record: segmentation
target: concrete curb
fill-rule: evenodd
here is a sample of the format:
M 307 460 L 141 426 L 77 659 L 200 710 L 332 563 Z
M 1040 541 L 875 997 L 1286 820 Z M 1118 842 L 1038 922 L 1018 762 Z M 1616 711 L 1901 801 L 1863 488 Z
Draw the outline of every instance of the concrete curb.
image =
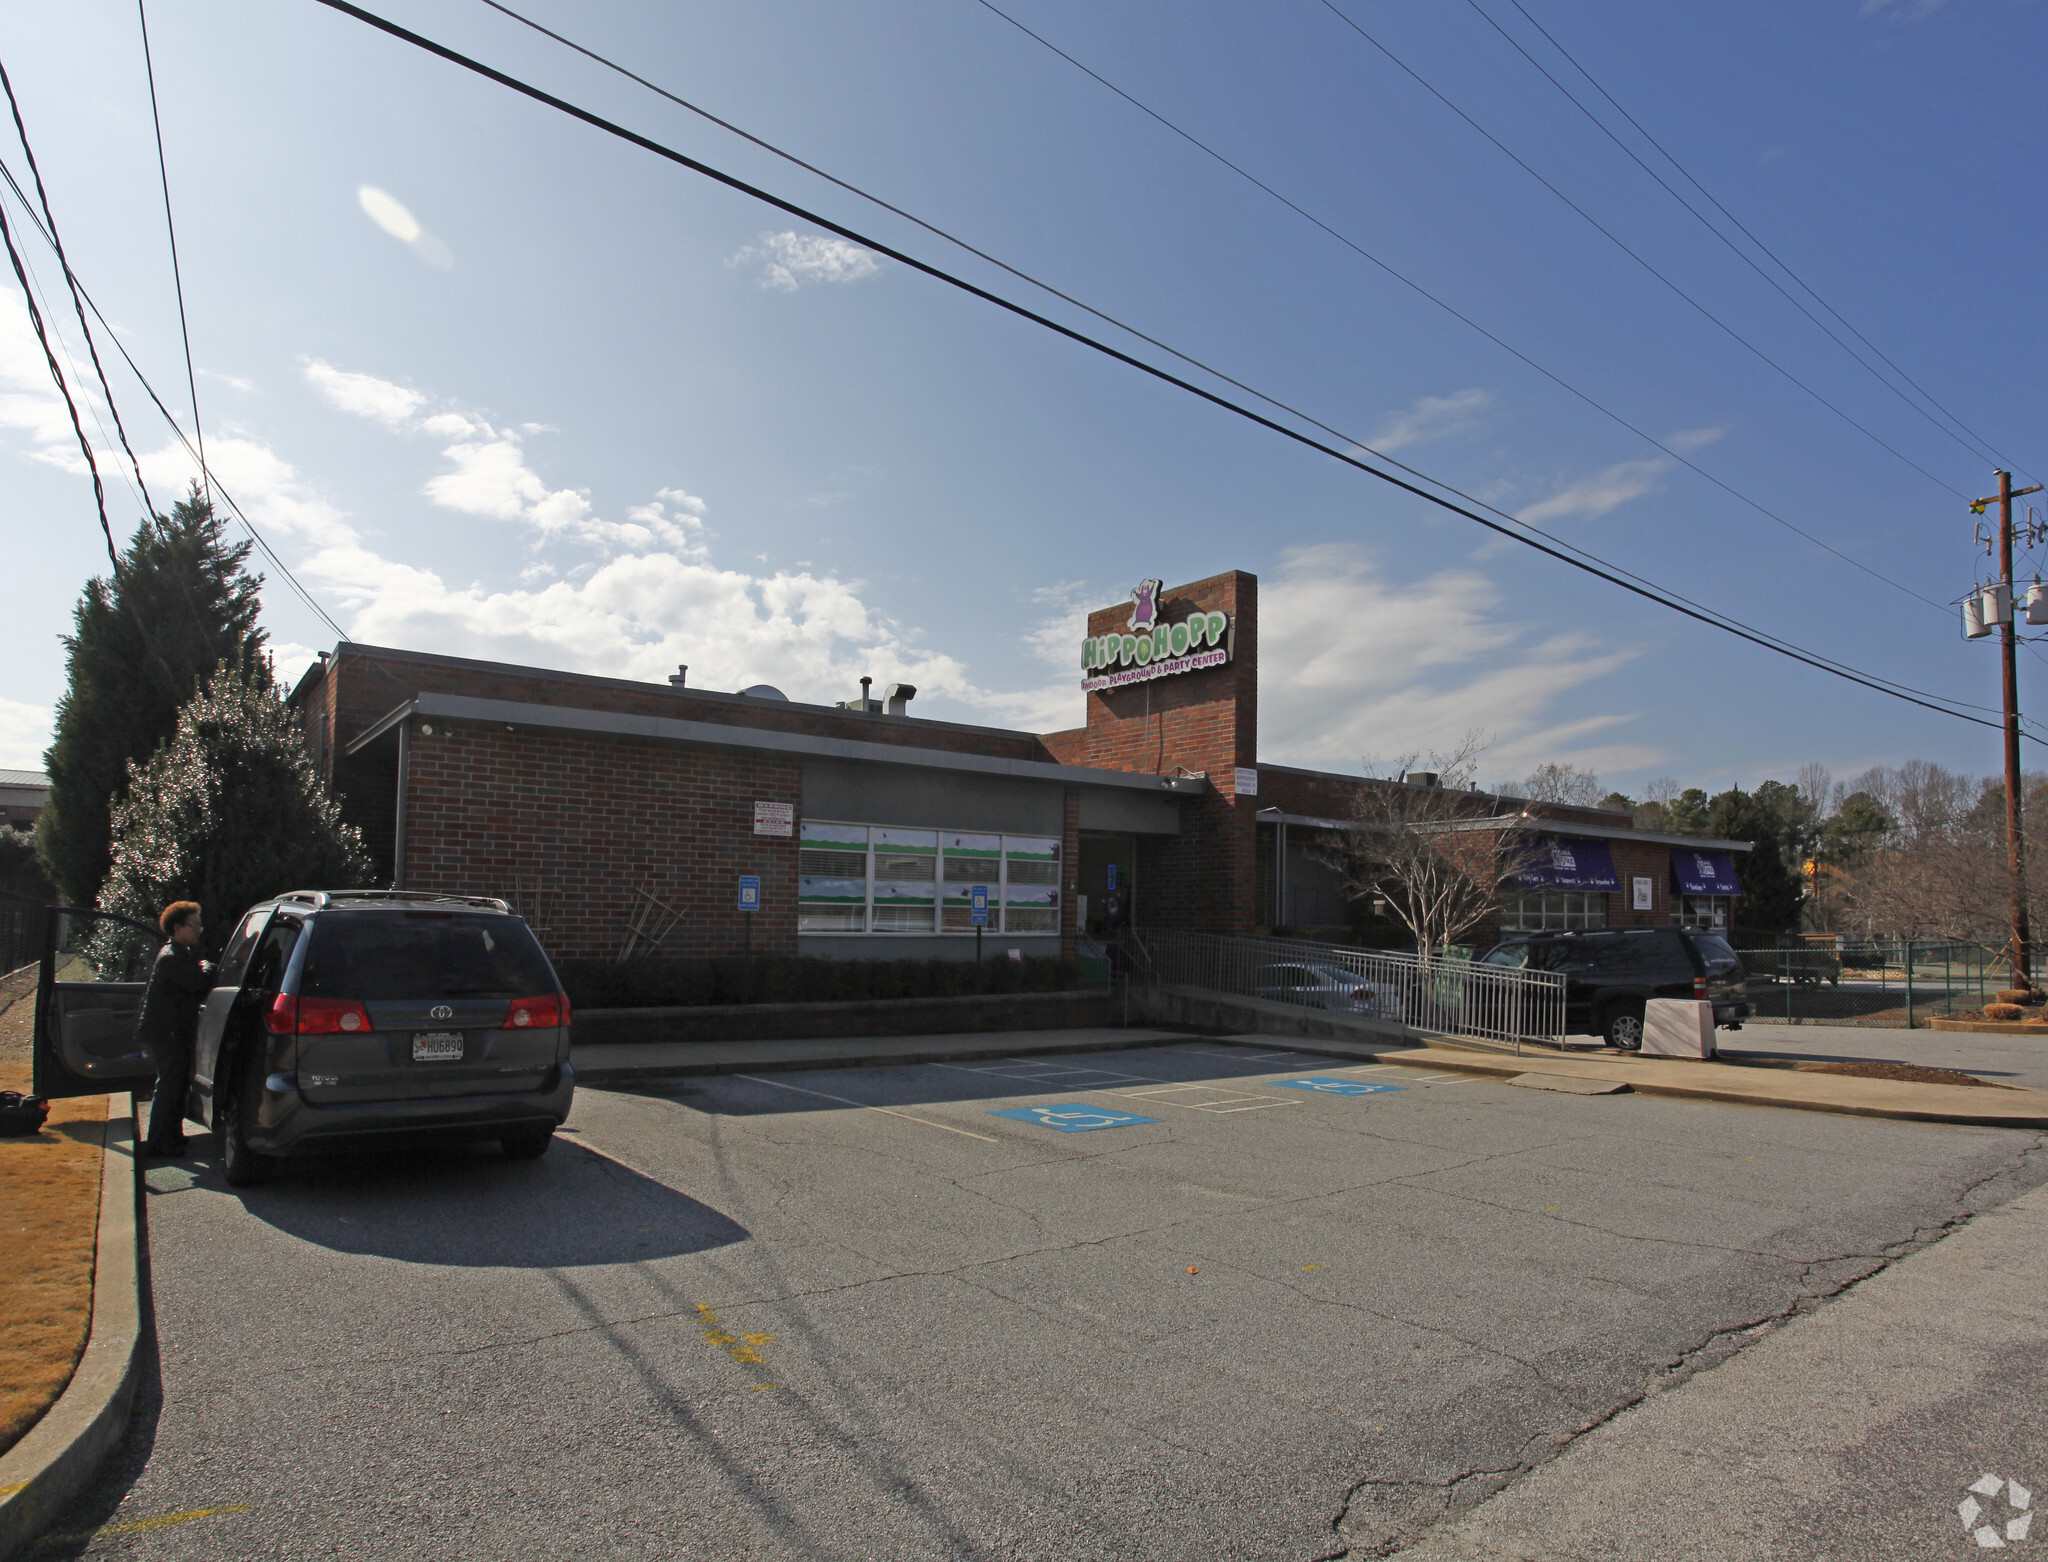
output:
M 1940 1018 L 1929 1019 L 1928 1028 L 1937 1031 L 1964 1032 L 2011 1035 L 2027 1035 L 2048 1038 L 2048 1028 L 2040 1024 L 2027 1024 L 2023 1022 L 1991 1021 L 1970 1021 Z
M 1497 1063 L 1473 1055 L 1429 1048 L 1405 1052 L 1381 1052 L 1374 1062 L 1499 1077 L 1526 1072 L 1627 1083 L 1636 1093 L 1808 1111 L 1977 1126 L 2029 1129 L 2048 1128 L 2048 1091 L 1920 1084 L 1786 1071 L 1789 1078 L 1771 1079 L 1782 1071 L 1624 1055 L 1585 1060 L 1524 1057 Z
M 1058 1032 L 1020 1033 L 1049 1036 L 1045 1042 L 1016 1042 L 1014 1033 L 980 1033 L 964 1044 L 955 1038 L 935 1038 L 931 1044 L 890 1044 L 886 1038 L 853 1038 L 840 1050 L 811 1052 L 776 1056 L 765 1049 L 791 1044 L 774 1042 L 738 1043 L 613 1044 L 606 1049 L 625 1053 L 669 1046 L 711 1056 L 685 1061 L 622 1065 L 573 1060 L 577 1085 L 601 1088 L 607 1085 L 675 1077 L 723 1075 L 744 1072 L 787 1072 L 903 1066 L 1030 1056 L 1107 1052 L 1179 1045 L 1212 1038 L 1186 1033 L 1160 1036 L 1148 1028 L 1135 1036 L 1079 1041 L 1061 1037 Z M 744 1055 L 750 1047 L 757 1055 Z
M 86 1487 L 125 1432 L 138 1378 L 141 1306 L 139 1251 L 139 1160 L 135 1146 L 133 1097 L 109 1096 L 89 1338 L 70 1381 L 44 1416 L 0 1460 L 0 1559 L 20 1553 Z

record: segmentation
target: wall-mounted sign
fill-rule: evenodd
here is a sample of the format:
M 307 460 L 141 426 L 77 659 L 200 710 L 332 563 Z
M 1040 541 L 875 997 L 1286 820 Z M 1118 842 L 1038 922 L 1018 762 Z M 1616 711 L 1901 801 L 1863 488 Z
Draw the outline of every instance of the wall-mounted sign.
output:
M 1241 797 L 1254 797 L 1258 795 L 1258 771 L 1253 768 L 1238 767 L 1234 768 L 1233 789 L 1235 795 Z
M 1633 909 L 1639 911 L 1648 911 L 1654 909 L 1654 878 L 1637 876 L 1632 879 L 1633 899 Z
M 791 837 L 794 833 L 793 804 L 786 802 L 755 801 L 754 806 L 754 834 L 761 836 Z
M 1135 587 L 1129 631 L 1086 638 L 1082 644 L 1083 690 L 1093 692 L 1226 664 L 1231 659 L 1229 616 L 1220 612 L 1193 613 L 1179 623 L 1162 623 L 1158 617 L 1158 597 L 1163 588 L 1160 580 L 1148 579 Z

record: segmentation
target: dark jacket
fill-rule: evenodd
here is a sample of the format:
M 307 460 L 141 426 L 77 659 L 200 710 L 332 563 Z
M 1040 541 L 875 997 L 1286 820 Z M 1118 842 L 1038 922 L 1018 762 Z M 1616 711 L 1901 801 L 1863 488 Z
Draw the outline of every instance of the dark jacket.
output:
M 213 982 L 211 973 L 204 968 L 196 947 L 167 941 L 156 956 L 145 992 L 136 1037 L 160 1063 L 168 1056 L 190 1050 L 195 1040 L 199 1014 Z

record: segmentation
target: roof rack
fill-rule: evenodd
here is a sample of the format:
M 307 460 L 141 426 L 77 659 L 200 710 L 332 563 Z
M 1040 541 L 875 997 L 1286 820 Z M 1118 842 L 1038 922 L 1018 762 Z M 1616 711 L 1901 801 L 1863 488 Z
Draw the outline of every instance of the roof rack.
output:
M 499 898 L 450 892 L 402 890 L 349 889 L 332 891 L 320 890 L 299 890 L 283 893 L 275 898 L 280 902 L 289 902 L 324 908 L 348 902 L 393 903 L 419 904 L 423 903 L 456 904 L 505 912 L 512 911 L 509 902 Z

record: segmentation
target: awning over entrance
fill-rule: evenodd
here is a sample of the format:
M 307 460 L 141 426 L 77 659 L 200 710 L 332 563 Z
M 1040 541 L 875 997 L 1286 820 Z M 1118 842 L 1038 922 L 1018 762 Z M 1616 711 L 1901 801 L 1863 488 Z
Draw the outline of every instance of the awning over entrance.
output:
M 1671 854 L 1674 881 L 1681 894 L 1734 896 L 1742 893 L 1731 852 L 1674 848 Z
M 1515 881 L 1526 887 L 1562 890 L 1593 891 L 1615 891 L 1621 887 L 1607 842 L 1588 838 L 1560 836 L 1540 838 L 1534 845 L 1529 861 L 1515 874 Z

